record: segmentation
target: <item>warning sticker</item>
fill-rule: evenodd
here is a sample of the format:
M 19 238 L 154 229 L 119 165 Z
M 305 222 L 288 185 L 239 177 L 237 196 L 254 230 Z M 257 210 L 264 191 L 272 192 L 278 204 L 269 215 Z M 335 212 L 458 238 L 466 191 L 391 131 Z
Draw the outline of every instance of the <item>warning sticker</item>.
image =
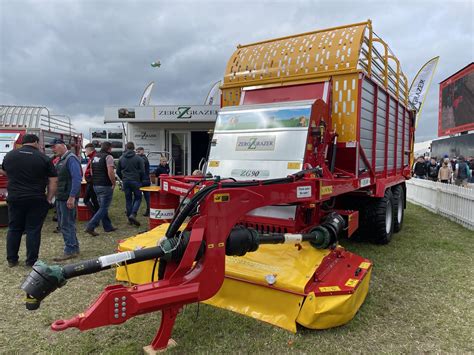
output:
M 298 187 L 297 188 L 297 198 L 307 198 L 311 197 L 312 191 L 311 186 L 300 186 Z
M 287 167 L 287 169 L 298 170 L 301 168 L 301 163 L 299 162 L 288 162 Z
M 339 291 L 341 290 L 339 286 L 328 286 L 326 287 L 319 287 L 320 292 L 334 292 Z
M 349 278 L 345 284 L 345 286 L 350 287 L 356 287 L 359 281 L 358 279 L 354 279 L 350 278 L 350 280 Z
M 215 203 L 228 202 L 230 199 L 230 194 L 228 193 L 222 193 L 220 194 L 215 194 L 214 197 L 214 201 Z
M 333 193 L 333 187 L 331 186 L 321 186 L 320 190 L 320 194 L 321 196 L 331 194 Z
M 371 263 L 369 262 L 362 262 L 359 266 L 360 269 L 368 269 L 371 265 Z

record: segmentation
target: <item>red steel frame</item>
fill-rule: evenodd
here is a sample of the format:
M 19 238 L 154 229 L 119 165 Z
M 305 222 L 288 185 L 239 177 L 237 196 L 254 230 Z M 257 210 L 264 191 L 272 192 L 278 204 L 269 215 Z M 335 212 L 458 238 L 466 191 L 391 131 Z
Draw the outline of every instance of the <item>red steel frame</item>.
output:
M 256 208 L 274 204 L 296 203 L 310 205 L 317 199 L 318 190 L 318 180 L 309 175 L 300 180 L 284 184 L 251 186 L 243 188 L 219 188 L 210 193 L 200 206 L 199 215 L 192 217 L 186 228 L 191 231 L 188 244 L 183 257 L 179 263 L 169 263 L 163 280 L 147 284 L 128 287 L 117 285 L 107 287 L 87 311 L 67 320 L 58 320 L 52 324 L 52 329 L 58 331 L 73 327 L 83 330 L 114 324 L 120 324 L 134 316 L 160 310 L 162 314 L 161 325 L 151 345 L 154 350 L 167 348 L 176 317 L 184 305 L 205 300 L 213 296 L 220 288 L 224 280 L 226 239 L 234 226 L 240 222 L 240 218 Z M 331 251 L 326 261 L 316 270 L 314 279 L 310 280 L 305 290 L 306 294 L 313 291 L 318 296 L 354 293 L 361 282 L 355 288 L 344 285 L 349 277 L 362 281 L 371 268 L 359 269 L 360 264 L 368 260 L 337 247 Z M 311 196 L 297 198 L 297 188 L 311 186 Z M 318 288 L 327 285 L 338 285 L 341 290 L 325 293 Z M 195 263 L 195 259 L 203 241 L 206 247 L 204 255 Z M 223 194 L 228 197 L 224 203 L 215 196 Z M 115 311 L 117 303 L 122 310 L 117 318 Z
M 189 242 L 183 257 L 179 263 L 169 263 L 163 280 L 131 287 L 119 285 L 107 287 L 96 301 L 87 311 L 67 320 L 60 320 L 53 323 L 52 328 L 58 330 L 74 327 L 84 330 L 112 324 L 119 324 L 136 315 L 161 310 L 162 320 L 158 332 L 151 345 L 152 349 L 162 349 L 167 347 L 176 317 L 184 305 L 208 299 L 218 292 L 224 280 L 226 239 L 235 224 L 246 224 L 262 231 L 277 232 L 306 232 L 319 223 L 329 211 L 321 208 L 323 202 L 329 202 L 332 198 L 361 190 L 359 172 L 338 168 L 335 172 L 330 171 L 324 155 L 336 135 L 331 129 L 329 105 L 319 98 L 315 98 L 308 135 L 304 166 L 319 166 L 322 170 L 321 176 L 307 173 L 303 179 L 284 184 L 251 186 L 235 188 L 218 188 L 207 196 L 200 206 L 199 214 L 192 217 L 186 228 L 190 233 Z M 358 269 L 359 265 L 368 260 L 337 247 L 327 256 L 305 288 L 305 295 L 312 291 L 318 296 L 353 293 L 358 289 L 345 286 L 348 276 L 362 280 L 370 269 Z M 379 86 L 371 82 L 375 87 L 373 149 L 371 166 L 358 140 L 357 148 L 369 169 L 368 173 L 360 174 L 371 178 L 370 185 L 363 188 L 375 197 L 382 197 L 387 187 L 403 182 L 409 176 L 409 167 L 403 167 L 403 175 L 398 175 L 395 168 L 389 175 L 387 171 L 389 116 L 391 95 L 387 94 L 386 135 L 384 161 L 385 171 L 376 172 L 377 101 Z M 173 176 L 161 175 L 161 192 L 190 197 L 203 186 L 214 184 L 214 181 L 206 181 L 199 177 Z M 297 204 L 296 220 L 247 216 L 250 211 L 266 205 Z M 296 101 L 307 95 L 303 90 L 279 87 L 280 94 L 284 93 L 288 101 Z M 342 210 L 337 212 L 348 217 L 350 233 L 354 232 L 358 225 L 358 212 Z M 311 196 L 298 199 L 296 190 L 300 187 L 311 187 Z M 318 288 L 325 285 L 339 285 L 340 291 L 324 293 Z M 114 308 L 117 303 L 126 304 L 123 314 L 116 318 Z M 206 247 L 204 255 L 195 263 L 195 258 L 203 242 Z M 257 90 L 247 97 L 262 103 Z M 361 94 L 359 100 L 358 126 L 360 127 Z M 216 194 L 227 196 L 224 203 L 220 198 L 215 199 Z M 326 128 L 321 130 L 319 126 L 321 120 L 326 123 Z M 202 186 L 191 189 L 197 181 Z M 264 98 L 268 97 L 268 89 L 264 89 Z M 359 93 L 362 85 L 363 76 L 359 81 Z M 413 140 L 413 127 L 409 138 Z M 360 131 L 356 137 L 360 141 Z M 270 285 L 259 286 L 274 288 Z

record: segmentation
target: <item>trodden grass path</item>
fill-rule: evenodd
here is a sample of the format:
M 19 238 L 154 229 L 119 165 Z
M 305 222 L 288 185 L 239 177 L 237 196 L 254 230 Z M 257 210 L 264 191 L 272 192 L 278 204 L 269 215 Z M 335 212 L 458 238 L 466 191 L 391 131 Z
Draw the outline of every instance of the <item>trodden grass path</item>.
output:
M 344 240 L 342 244 L 348 249 L 373 261 L 374 268 L 368 297 L 355 318 L 346 326 L 322 331 L 301 330 L 296 334 L 223 310 L 204 305 L 190 305 L 177 319 L 173 335 L 178 344 L 171 353 L 272 353 L 277 354 L 290 352 L 305 353 L 466 353 L 474 351 L 473 331 L 474 321 L 473 301 L 474 267 L 471 245 L 474 241 L 474 233 L 444 218 L 435 215 L 417 206 L 409 204 L 403 229 L 386 247 Z M 6 228 L 0 230 L 1 279 L 0 284 L 0 353 L 46 353 L 69 354 L 95 353 L 116 354 L 137 354 L 142 352 L 142 347 L 150 343 L 159 325 L 159 312 L 134 318 L 120 326 L 101 328 L 81 333 L 75 329 L 57 333 L 50 331 L 50 323 L 57 319 L 70 317 L 85 310 L 106 285 L 115 283 L 113 270 L 72 280 L 45 300 L 38 311 L 30 312 L 25 310 L 20 284 L 29 271 L 24 265 L 24 242 L 20 254 L 21 266 L 11 269 L 7 268 L 5 252 Z M 83 234 L 84 224 L 78 225 L 82 259 L 115 252 L 118 240 L 135 234 L 145 229 L 128 226 L 125 219 L 123 194 L 117 190 L 111 214 L 113 222 L 120 229 L 113 235 L 102 234 L 95 238 Z M 50 263 L 54 256 L 61 254 L 63 243 L 60 235 L 51 233 L 55 225 L 49 216 L 43 231 L 41 258 Z M 146 219 L 142 216 L 141 221 L 146 225 Z

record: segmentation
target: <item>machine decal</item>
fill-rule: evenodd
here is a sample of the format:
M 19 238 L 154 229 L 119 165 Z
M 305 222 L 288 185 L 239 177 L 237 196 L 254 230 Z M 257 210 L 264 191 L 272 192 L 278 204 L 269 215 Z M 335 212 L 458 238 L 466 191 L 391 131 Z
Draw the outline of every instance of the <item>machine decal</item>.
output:
M 220 194 L 215 194 L 214 197 L 214 201 L 215 203 L 228 202 L 230 199 L 230 194 L 228 193 L 222 193 Z
M 311 186 L 301 186 L 297 188 L 297 198 L 307 198 L 311 197 L 312 191 Z
M 135 255 L 133 251 L 129 251 L 125 252 L 107 255 L 98 258 L 99 261 L 102 267 L 105 267 L 111 265 L 118 264 L 125 261 L 133 259 Z
M 154 219 L 165 220 L 171 219 L 174 217 L 175 211 L 174 209 L 157 209 L 151 208 L 150 211 L 150 218 Z
M 250 136 L 252 137 L 245 136 L 241 136 L 237 137 L 236 151 L 271 151 L 275 150 L 275 144 L 276 136 L 272 135 L 270 136 Z
M 163 182 L 163 189 L 164 191 L 168 191 L 168 182 Z
M 221 162 L 213 160 L 209 162 L 209 167 L 219 167 L 219 163 Z
M 370 178 L 363 178 L 365 179 L 361 179 L 360 182 L 360 187 L 364 187 L 370 185 Z
M 288 162 L 287 166 L 287 170 L 288 169 L 300 170 L 301 168 L 301 163 L 299 162 Z
M 187 194 L 188 190 L 184 188 L 176 186 L 171 185 L 170 190 L 173 190 L 179 193 L 186 194 Z M 167 190 L 169 189 L 164 189 Z
M 319 287 L 320 292 L 334 292 L 339 291 L 341 290 L 339 286 L 328 286 L 326 287 Z
M 268 178 L 270 174 L 271 173 L 267 170 L 263 170 L 245 169 L 233 169 L 231 172 L 231 176 L 234 177 L 256 178 Z
M 215 130 L 218 131 L 241 130 L 268 129 L 288 128 L 309 127 L 311 108 L 307 107 L 302 107 L 300 108 L 267 108 L 258 110 L 258 114 L 254 111 L 248 111 L 220 112 L 217 120 Z
M 350 280 L 349 278 L 345 284 L 345 286 L 350 287 L 356 287 L 359 282 L 359 280 L 358 279 L 354 279 L 350 278 Z
M 321 186 L 320 189 L 320 196 L 329 195 L 327 194 L 332 194 L 333 190 L 333 188 L 330 184 L 329 186 Z
M 360 269 L 368 269 L 371 265 L 371 263 L 367 262 L 362 262 L 359 266 Z

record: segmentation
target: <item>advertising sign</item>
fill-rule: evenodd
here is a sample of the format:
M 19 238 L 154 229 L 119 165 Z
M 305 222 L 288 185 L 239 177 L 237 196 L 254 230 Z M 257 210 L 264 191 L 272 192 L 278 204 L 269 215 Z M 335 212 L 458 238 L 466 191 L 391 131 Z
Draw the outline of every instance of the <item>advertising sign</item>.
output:
M 422 66 L 415 77 L 410 87 L 409 94 L 409 101 L 413 107 L 416 111 L 416 117 L 415 126 L 417 127 L 422 108 L 434 74 L 439 58 L 440 57 L 435 57 L 430 60 Z
M 165 139 L 164 135 L 164 131 L 158 127 L 153 127 L 153 125 L 128 124 L 128 139 L 134 143 L 136 147 L 143 147 L 146 154 L 153 152 L 164 151 L 164 143 Z M 159 164 L 159 160 L 160 156 L 155 154 L 149 156 L 150 164 L 154 166 Z
M 140 100 L 139 105 L 140 106 L 148 106 L 150 101 L 151 95 L 152 90 L 154 86 L 154 82 L 152 80 L 145 89 L 143 94 Z
M 109 141 L 112 145 L 112 154 L 114 159 L 118 159 L 124 151 L 124 133 L 122 129 L 118 128 L 90 128 L 90 140 L 96 149 L 96 150 L 100 150 L 102 142 Z
M 311 103 L 288 103 L 262 108 L 258 105 L 242 108 L 222 109 L 217 119 L 209 157 L 208 171 L 215 175 L 226 177 L 232 177 L 239 180 L 277 178 L 286 176 L 301 169 L 303 160 L 311 115 Z
M 165 106 L 148 106 L 126 107 L 114 106 L 105 108 L 104 123 L 114 122 L 215 122 L 220 107 L 217 105 L 182 105 L 178 106 L 174 105 L 167 105 Z
M 474 63 L 472 63 L 449 78 L 440 83 L 439 104 L 438 136 L 449 135 L 465 131 L 474 130 Z

